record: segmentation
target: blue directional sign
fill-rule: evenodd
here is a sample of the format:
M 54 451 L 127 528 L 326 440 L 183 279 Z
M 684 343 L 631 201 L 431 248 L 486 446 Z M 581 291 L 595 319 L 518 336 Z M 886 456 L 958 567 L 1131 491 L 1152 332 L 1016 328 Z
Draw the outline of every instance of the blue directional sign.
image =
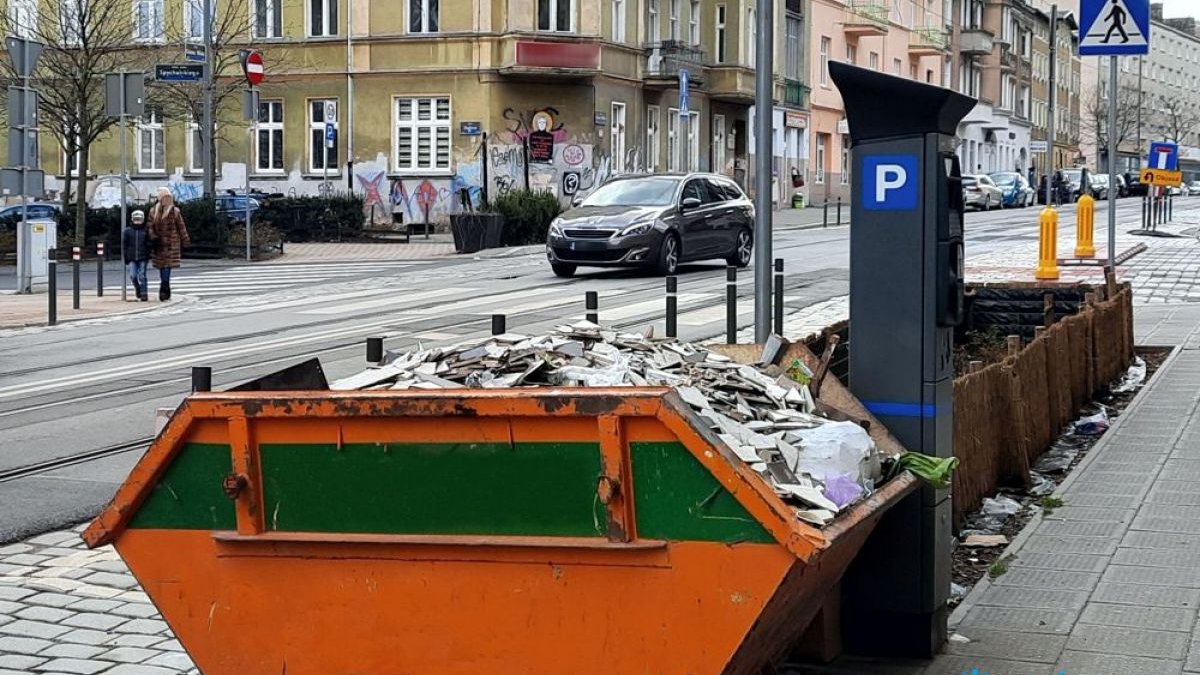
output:
M 1152 142 L 1148 158 L 1148 168 L 1169 171 L 1178 171 L 1178 145 L 1173 143 L 1159 142 Z
M 679 70 L 679 108 L 681 114 L 686 114 L 690 107 L 689 90 L 689 75 L 686 69 Z
M 203 66 L 190 64 L 160 64 L 155 66 L 155 80 L 162 82 L 200 82 L 203 76 Z
M 917 155 L 870 155 L 863 158 L 862 178 L 863 182 L 862 195 L 863 208 L 874 211 L 893 210 L 915 210 L 919 202 L 919 161 Z
M 206 49 L 204 45 L 190 42 L 185 42 L 184 47 L 184 56 L 186 61 L 195 62 L 202 62 L 206 61 Z
M 1096 56 L 1139 55 L 1149 54 L 1150 28 L 1150 0 L 1080 0 L 1080 31 L 1079 54 Z

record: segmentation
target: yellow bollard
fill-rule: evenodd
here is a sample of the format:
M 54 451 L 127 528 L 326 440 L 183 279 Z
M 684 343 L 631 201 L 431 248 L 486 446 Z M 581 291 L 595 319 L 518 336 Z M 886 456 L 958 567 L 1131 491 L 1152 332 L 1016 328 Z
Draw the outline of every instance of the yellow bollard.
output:
M 1094 235 L 1094 216 L 1095 200 L 1089 195 L 1084 194 L 1077 201 L 1077 243 L 1074 255 L 1078 258 L 1091 258 L 1095 256 Z
M 1041 280 L 1053 280 L 1059 278 L 1056 253 L 1058 221 L 1057 212 L 1052 208 L 1048 206 L 1041 211 L 1039 218 L 1040 227 L 1039 258 L 1038 264 L 1035 274 L 1035 278 Z

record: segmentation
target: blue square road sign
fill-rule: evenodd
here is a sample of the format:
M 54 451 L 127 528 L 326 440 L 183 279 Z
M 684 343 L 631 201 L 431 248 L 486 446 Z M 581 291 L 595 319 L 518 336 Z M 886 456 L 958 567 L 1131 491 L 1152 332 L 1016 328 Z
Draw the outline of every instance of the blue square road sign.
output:
M 1148 167 L 1154 169 L 1169 171 L 1178 171 L 1178 145 L 1173 143 L 1157 142 L 1151 143 L 1148 159 Z
M 862 197 L 862 208 L 875 211 L 895 211 L 916 209 L 919 202 L 919 158 L 915 155 L 873 155 L 864 157 L 861 177 L 863 182 Z

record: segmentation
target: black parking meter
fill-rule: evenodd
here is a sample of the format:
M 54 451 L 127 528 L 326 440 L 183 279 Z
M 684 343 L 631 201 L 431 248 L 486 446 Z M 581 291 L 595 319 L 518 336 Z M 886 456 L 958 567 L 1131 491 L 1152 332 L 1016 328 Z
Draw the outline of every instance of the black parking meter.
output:
M 851 390 L 892 432 L 907 449 L 937 456 L 952 456 L 953 362 L 953 330 L 963 315 L 963 205 L 961 174 L 954 148 L 956 127 L 976 101 L 950 90 L 831 61 L 828 69 L 844 100 L 852 142 L 852 197 L 849 373 Z M 843 610 L 845 647 L 853 652 L 925 656 L 936 652 L 946 637 L 947 600 L 951 581 L 951 505 L 949 491 L 925 487 L 887 513 L 845 577 Z

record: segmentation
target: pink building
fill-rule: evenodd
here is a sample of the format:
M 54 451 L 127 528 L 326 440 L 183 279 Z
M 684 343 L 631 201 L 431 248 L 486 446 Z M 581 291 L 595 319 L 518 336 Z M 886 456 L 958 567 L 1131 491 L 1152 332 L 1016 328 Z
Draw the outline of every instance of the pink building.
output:
M 838 60 L 879 71 L 937 85 L 945 84 L 946 60 L 949 49 L 950 0 L 811 0 L 811 116 L 808 183 L 809 203 L 818 205 L 841 197 L 847 200 L 850 188 L 849 139 L 842 98 L 828 75 L 828 61 Z M 879 101 L 880 105 L 903 105 L 902 101 Z

